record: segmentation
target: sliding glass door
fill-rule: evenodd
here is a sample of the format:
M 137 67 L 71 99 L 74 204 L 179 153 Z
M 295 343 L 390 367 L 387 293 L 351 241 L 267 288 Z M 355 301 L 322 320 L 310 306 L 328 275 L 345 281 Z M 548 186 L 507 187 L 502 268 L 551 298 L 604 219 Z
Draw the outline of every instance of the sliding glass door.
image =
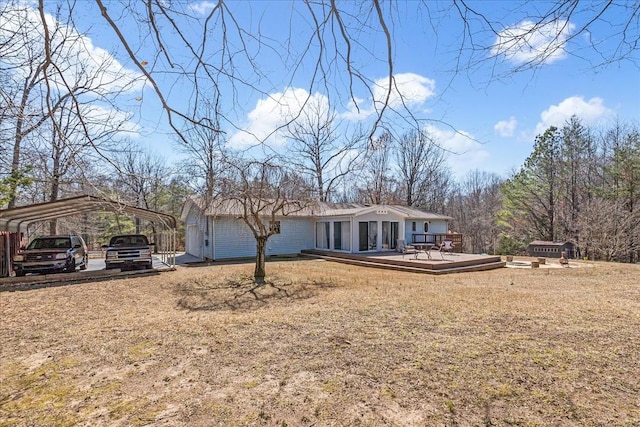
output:
M 367 251 L 369 246 L 369 233 L 368 222 L 359 222 L 359 243 L 358 250 L 361 251 Z
M 396 249 L 396 242 L 398 238 L 399 226 L 399 222 L 389 221 L 382 221 L 382 249 Z
M 377 250 L 378 221 L 358 222 L 359 226 L 359 251 Z
M 350 249 L 351 236 L 350 227 L 350 221 L 344 221 L 342 222 L 334 222 L 333 227 L 334 225 L 334 250 L 342 250 L 349 251 Z

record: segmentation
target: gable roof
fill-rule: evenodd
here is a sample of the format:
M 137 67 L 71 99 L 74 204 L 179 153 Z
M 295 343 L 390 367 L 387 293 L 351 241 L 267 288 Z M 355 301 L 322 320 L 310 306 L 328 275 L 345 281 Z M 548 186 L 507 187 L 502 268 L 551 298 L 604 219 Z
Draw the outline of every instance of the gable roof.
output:
M 292 201 L 284 207 L 286 212 L 277 216 L 306 217 L 312 217 L 316 218 L 344 216 L 353 217 L 378 212 L 391 212 L 404 219 L 437 220 L 452 220 L 449 216 L 424 211 L 416 208 L 398 205 L 373 205 L 353 203 L 331 203 L 314 201 L 309 203 L 298 201 Z M 220 202 L 212 202 L 205 208 L 204 198 L 197 196 L 192 196 L 185 204 L 180 218 L 184 221 L 190 209 L 197 208 L 200 212 L 204 211 L 205 215 L 217 217 L 232 216 L 236 217 L 243 214 L 243 206 L 238 200 L 227 200 Z M 264 215 L 271 215 L 267 201 L 264 211 Z

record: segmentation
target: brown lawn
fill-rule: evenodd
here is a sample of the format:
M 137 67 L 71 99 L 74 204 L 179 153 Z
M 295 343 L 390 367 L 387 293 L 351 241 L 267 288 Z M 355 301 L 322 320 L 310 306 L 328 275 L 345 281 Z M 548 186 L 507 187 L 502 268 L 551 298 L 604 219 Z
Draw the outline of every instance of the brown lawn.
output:
M 245 277 L 253 272 L 250 264 L 179 269 L 156 276 L 0 293 L 0 426 L 262 426 L 640 426 L 640 265 L 594 264 L 590 268 L 514 269 L 436 276 L 378 270 L 317 261 L 270 262 L 267 266 L 273 285 L 252 292 Z

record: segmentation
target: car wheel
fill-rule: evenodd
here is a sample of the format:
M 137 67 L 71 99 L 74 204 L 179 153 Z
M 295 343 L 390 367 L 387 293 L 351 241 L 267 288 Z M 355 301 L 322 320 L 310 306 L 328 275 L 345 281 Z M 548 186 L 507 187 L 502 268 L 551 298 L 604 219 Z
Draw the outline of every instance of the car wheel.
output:
M 83 263 L 80 267 L 80 270 L 86 270 L 88 267 L 88 256 L 85 256 L 83 259 Z
M 75 259 L 72 259 L 69 266 L 66 271 L 67 272 L 75 272 L 76 270 L 76 268 Z

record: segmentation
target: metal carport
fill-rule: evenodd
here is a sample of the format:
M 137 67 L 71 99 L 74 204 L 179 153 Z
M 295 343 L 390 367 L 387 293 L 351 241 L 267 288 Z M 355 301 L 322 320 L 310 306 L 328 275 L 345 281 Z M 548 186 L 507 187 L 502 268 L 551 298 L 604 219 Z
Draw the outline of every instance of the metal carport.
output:
M 4 253 L 3 261 L 5 265 L 1 266 L 0 271 L 9 271 L 11 260 L 17 246 L 11 243 L 11 234 L 18 234 L 27 229 L 29 225 L 35 222 L 44 221 L 65 217 L 92 211 L 100 211 L 127 214 L 161 225 L 162 245 L 158 250 L 164 263 L 172 267 L 175 266 L 176 238 L 176 231 L 177 223 L 174 216 L 128 205 L 114 200 L 88 195 L 83 195 L 49 202 L 35 204 L 8 209 L 0 210 L 0 232 L 8 238 L 3 238 L 4 242 L 0 251 Z

